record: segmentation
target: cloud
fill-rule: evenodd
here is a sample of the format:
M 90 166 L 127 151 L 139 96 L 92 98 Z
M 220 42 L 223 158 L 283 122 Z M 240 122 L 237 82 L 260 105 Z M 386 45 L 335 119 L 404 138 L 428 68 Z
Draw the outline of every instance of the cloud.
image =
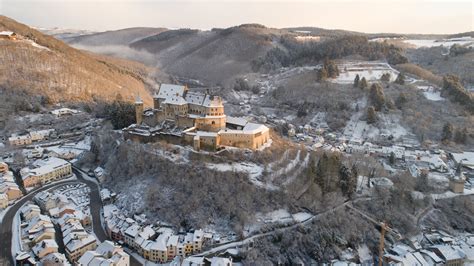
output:
M 133 49 L 127 46 L 119 45 L 108 45 L 96 46 L 76 44 L 70 44 L 75 48 L 88 51 L 95 53 L 111 56 L 117 57 L 130 60 L 137 61 L 149 66 L 155 67 L 159 67 L 158 61 L 155 55 L 146 51 Z

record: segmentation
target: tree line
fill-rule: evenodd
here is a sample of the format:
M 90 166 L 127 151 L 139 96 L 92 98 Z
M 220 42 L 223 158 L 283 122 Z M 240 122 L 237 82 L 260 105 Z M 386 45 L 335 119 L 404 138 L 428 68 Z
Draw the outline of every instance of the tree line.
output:
M 351 55 L 361 55 L 369 60 L 386 59 L 391 64 L 399 64 L 408 62 L 407 58 L 402 54 L 402 49 L 385 43 L 369 42 L 368 38 L 364 36 L 355 36 L 345 36 L 334 38 L 321 42 L 312 42 L 306 43 L 298 42 L 293 36 L 285 36 L 281 37 L 280 41 L 282 48 L 276 47 L 267 52 L 264 56 L 258 58 L 252 61 L 252 67 L 254 71 L 267 71 L 283 67 L 319 62 L 325 59 L 336 59 Z

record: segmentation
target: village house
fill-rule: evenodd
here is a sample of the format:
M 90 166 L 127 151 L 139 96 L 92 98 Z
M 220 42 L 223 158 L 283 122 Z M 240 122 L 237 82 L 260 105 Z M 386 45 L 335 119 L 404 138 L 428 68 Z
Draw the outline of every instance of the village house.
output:
M 40 262 L 43 263 L 41 264 L 46 266 L 48 265 L 52 266 L 54 265 L 69 266 L 71 265 L 66 258 L 64 254 L 55 252 L 57 253 L 51 253 L 41 259 Z
M 464 265 L 464 261 L 465 255 L 462 250 L 456 247 L 448 245 L 435 245 L 430 248 L 431 252 L 432 251 L 441 258 L 443 259 L 443 261 L 444 265 L 449 266 L 457 266 Z
M 9 201 L 11 201 L 22 197 L 23 195 L 20 189 L 16 183 L 11 181 L 0 180 L 0 194 L 6 194 L 8 198 Z
M 56 193 L 53 194 L 47 191 L 41 191 L 34 197 L 34 201 L 38 204 L 41 209 L 47 212 L 49 212 L 50 209 L 55 208 L 61 208 L 69 204 L 69 202 L 66 196 L 62 194 Z
M 30 135 L 28 134 L 26 135 L 12 135 L 8 140 L 10 145 L 15 146 L 19 146 L 28 145 L 32 143 L 32 140 Z
M 41 185 L 62 178 L 67 177 L 72 175 L 72 168 L 70 163 L 62 159 L 54 157 L 52 157 L 42 160 L 38 160 L 33 163 L 34 169 L 24 168 L 20 171 L 25 187 L 29 187 Z
M 133 224 L 125 230 L 124 239 L 124 241 L 128 246 L 133 248 L 134 246 L 134 241 L 138 234 L 140 227 L 138 224 Z
M 167 242 L 169 238 L 172 234 L 172 231 L 166 230 L 161 233 L 158 237 L 152 244 L 150 248 L 150 260 L 154 262 L 164 263 L 168 261 L 168 253 Z
M 84 231 L 80 232 L 72 232 L 64 236 L 64 240 L 66 255 L 71 262 L 75 262 L 87 251 L 95 249 L 97 245 L 96 240 L 94 236 Z
M 36 146 L 32 149 L 27 151 L 27 157 L 28 159 L 32 159 L 34 158 L 38 159 L 43 157 L 44 150 L 43 148 L 39 146 Z
M 463 167 L 473 170 L 474 170 L 474 152 L 464 152 L 462 153 L 450 153 L 450 156 L 453 160 L 456 165 L 460 163 L 462 163 Z
M 199 230 L 195 230 L 193 234 L 193 252 L 200 252 L 202 248 L 204 232 L 200 229 Z
M 11 31 L 0 31 L 0 39 L 13 40 L 17 40 L 18 37 L 16 33 Z
M 30 220 L 34 217 L 39 216 L 41 213 L 39 206 L 30 203 L 23 206 L 20 212 L 21 216 L 24 220 Z
M 0 194 L 5 194 L 7 197 L 7 201 L 11 201 L 19 198 L 23 195 L 20 189 L 16 183 L 15 183 L 13 174 L 9 169 L 8 165 L 4 162 L 0 162 Z
M 86 232 L 82 225 L 78 221 L 73 219 L 69 220 L 60 219 L 59 224 L 61 228 L 63 236 L 63 241 L 65 248 L 67 258 L 72 262 L 76 262 L 84 253 L 90 250 L 94 250 L 97 246 L 95 237 L 92 235 Z
M 154 105 L 152 109 L 144 110 L 143 103 L 139 97 L 135 103 L 136 119 L 137 123 L 124 129 L 125 137 L 136 140 L 148 142 L 163 139 L 171 141 L 180 142 L 191 145 L 197 150 L 202 149 L 216 149 L 222 146 L 230 146 L 255 150 L 261 147 L 270 140 L 269 128 L 263 125 L 251 123 L 243 119 L 238 119 L 227 117 L 224 112 L 223 102 L 220 97 L 197 91 L 190 91 L 186 86 L 162 84 L 154 97 Z
M 45 130 L 30 131 L 29 133 L 30 137 L 33 142 L 37 141 L 41 141 L 49 138 L 49 136 L 56 130 L 52 129 L 47 129 Z
M 35 245 L 41 241 L 51 239 L 55 239 L 55 232 L 54 227 L 49 217 L 38 213 L 36 208 L 34 208 L 31 203 L 30 205 L 26 207 L 26 212 L 21 211 L 24 220 L 26 224 L 26 227 L 22 229 L 22 238 L 25 243 L 31 243 L 31 245 Z M 30 219 L 26 219 L 26 217 Z
M 32 250 L 36 257 L 38 257 L 40 259 L 52 253 L 54 253 L 58 252 L 58 245 L 55 240 L 51 239 L 45 239 L 47 240 L 43 240 L 35 245 L 32 249 Z
M 0 162 L 0 174 L 3 174 L 9 171 L 9 169 L 8 164 L 4 162 Z
M 179 238 L 179 236 L 177 235 L 174 235 L 170 236 L 167 242 L 167 248 L 168 260 L 172 260 L 173 258 L 177 256 L 177 249 Z
M 7 194 L 3 193 L 0 193 L 0 209 L 6 209 L 8 207 L 9 203 L 8 197 Z
M 84 253 L 78 261 L 78 264 L 82 266 L 110 265 L 111 266 L 126 266 L 130 265 L 130 259 L 128 254 L 124 252 L 122 248 L 110 241 L 106 240 L 97 246 L 97 248 L 93 251 L 88 251 Z
M 463 193 L 464 191 L 464 189 L 466 178 L 463 172 L 462 171 L 462 163 L 461 161 L 458 165 L 458 166 L 454 175 L 449 178 L 449 187 L 453 193 Z

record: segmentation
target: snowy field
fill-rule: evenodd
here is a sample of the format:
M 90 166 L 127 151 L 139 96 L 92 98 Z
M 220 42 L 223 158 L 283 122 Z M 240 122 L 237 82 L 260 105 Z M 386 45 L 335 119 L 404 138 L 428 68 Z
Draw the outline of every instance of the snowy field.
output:
M 270 190 L 276 190 L 279 188 L 272 184 L 266 183 L 260 180 L 264 169 L 262 166 L 252 163 L 244 162 L 239 163 L 231 163 L 233 164 L 225 163 L 218 163 L 220 164 L 212 163 L 207 163 L 206 166 L 210 169 L 223 172 L 228 172 L 226 171 L 235 172 L 240 172 L 247 173 L 250 182 L 259 187 Z
M 433 86 L 419 85 L 417 85 L 417 88 L 421 90 L 426 99 L 433 101 L 442 101 L 446 100 L 441 96 L 441 91 Z
M 474 47 L 474 38 L 470 37 L 462 37 L 460 38 L 445 39 L 439 40 L 426 40 L 428 39 L 422 40 L 410 39 L 404 40 L 404 42 L 413 45 L 417 47 L 415 48 L 428 47 L 434 47 L 439 46 L 450 47 L 455 44 L 464 45 Z
M 330 80 L 335 83 L 348 84 L 353 83 L 356 76 L 358 74 L 360 78 L 365 77 L 367 81 L 378 81 L 384 73 L 388 73 L 392 76 L 390 82 L 395 80 L 399 72 L 391 67 L 388 63 L 377 61 L 370 62 L 368 61 L 346 61 L 343 63 L 338 64 L 340 74 L 337 78 Z
M 256 221 L 251 224 L 246 226 L 247 230 L 247 234 L 257 231 L 266 225 L 279 225 L 299 223 L 304 222 L 314 217 L 312 214 L 305 212 L 301 212 L 292 214 L 285 209 L 279 209 L 274 211 L 266 213 L 256 213 L 255 216 Z
M 379 118 L 378 127 L 369 124 L 365 121 L 360 120 L 363 114 L 362 110 L 359 112 L 354 114 L 351 119 L 346 126 L 344 130 L 344 134 L 346 138 L 352 141 L 363 141 L 368 139 L 372 140 L 376 140 L 381 137 L 386 137 L 391 136 L 395 139 L 401 138 L 408 135 L 409 133 L 400 123 L 400 117 L 395 114 L 387 114 L 379 113 Z

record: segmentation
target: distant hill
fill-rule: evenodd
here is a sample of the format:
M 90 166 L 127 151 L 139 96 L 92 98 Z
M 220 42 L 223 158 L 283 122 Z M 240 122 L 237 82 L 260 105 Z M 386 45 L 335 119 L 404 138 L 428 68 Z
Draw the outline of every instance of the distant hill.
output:
M 365 33 L 358 32 L 345 30 L 335 29 L 326 29 L 315 27 L 294 27 L 292 28 L 285 28 L 286 30 L 297 33 L 303 33 L 327 37 L 336 37 L 350 35 L 365 35 Z
M 88 35 L 96 33 L 97 32 L 86 30 L 76 29 L 72 29 L 52 28 L 38 28 L 32 27 L 35 29 L 45 34 L 55 37 L 56 39 L 63 40 L 83 35 Z
M 230 81 L 234 77 L 242 74 L 251 72 L 251 61 L 256 58 L 263 55 L 271 49 L 278 45 L 279 36 L 290 33 L 286 30 L 272 29 L 256 24 L 246 24 L 226 29 L 214 29 L 210 31 L 204 31 L 188 29 L 171 30 L 134 42 L 129 46 L 135 49 L 143 50 L 156 55 L 161 67 L 167 72 L 174 75 L 202 80 L 206 83 L 224 84 Z
M 35 95 L 44 95 L 52 102 L 65 101 L 87 101 L 100 100 L 111 101 L 120 96 L 126 100 L 133 100 L 136 95 L 140 94 L 146 104 L 151 104 L 152 100 L 149 90 L 160 80 L 167 80 L 167 76 L 162 74 L 159 70 L 145 66 L 140 63 L 90 53 L 73 48 L 63 42 L 4 16 L 0 16 L 0 31 L 11 31 L 17 34 L 17 41 L 4 38 L 0 39 L 0 87 L 9 90 L 16 90 Z
M 159 28 L 139 27 L 134 28 L 129 28 L 118 30 L 101 32 L 97 33 L 76 36 L 64 38 L 63 40 L 71 44 L 77 44 L 94 46 L 109 45 L 127 45 L 131 43 L 150 36 L 158 34 L 167 30 L 166 28 Z

